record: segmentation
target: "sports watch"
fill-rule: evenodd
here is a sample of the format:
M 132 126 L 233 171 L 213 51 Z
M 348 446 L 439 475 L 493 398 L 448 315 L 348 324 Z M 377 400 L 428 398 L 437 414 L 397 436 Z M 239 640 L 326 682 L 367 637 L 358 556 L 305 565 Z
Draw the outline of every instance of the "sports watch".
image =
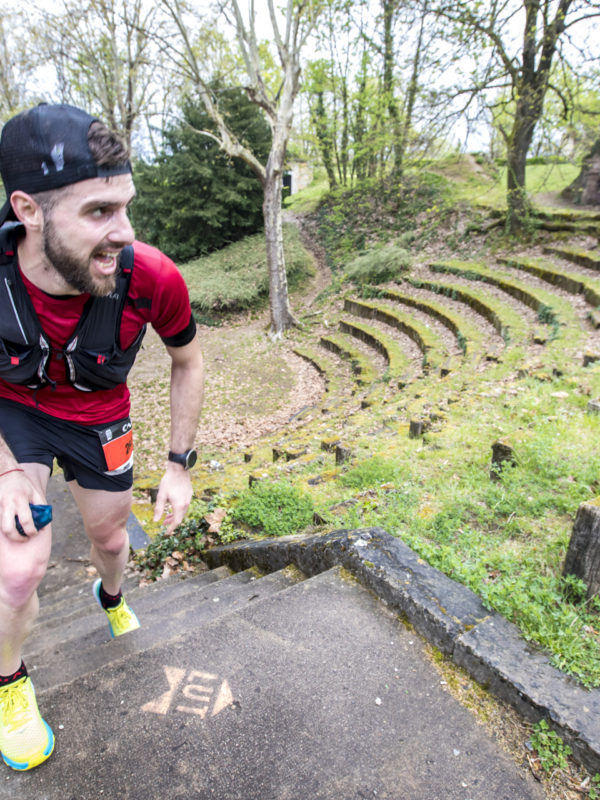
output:
M 172 451 L 169 451 L 168 456 L 168 460 L 182 465 L 185 470 L 191 469 L 195 464 L 197 460 L 197 453 L 195 449 L 190 449 L 182 453 L 176 453 Z

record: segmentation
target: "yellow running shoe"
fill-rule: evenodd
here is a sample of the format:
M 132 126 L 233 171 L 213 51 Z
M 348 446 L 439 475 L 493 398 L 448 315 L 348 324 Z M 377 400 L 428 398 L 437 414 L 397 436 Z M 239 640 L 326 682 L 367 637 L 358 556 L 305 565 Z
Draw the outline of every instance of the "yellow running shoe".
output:
M 117 607 L 106 609 L 103 608 L 100 600 L 100 591 L 101 579 L 98 579 L 93 586 L 93 593 L 98 603 L 103 609 L 107 615 L 110 631 L 113 638 L 124 634 L 139 628 L 140 624 L 135 614 L 129 607 L 123 597 Z
M 47 759 L 53 751 L 55 742 L 54 735 L 50 727 L 41 716 L 38 708 L 33 685 L 30 678 L 27 676 L 0 688 L 0 749 L 4 762 L 13 769 L 23 771 L 36 767 Z

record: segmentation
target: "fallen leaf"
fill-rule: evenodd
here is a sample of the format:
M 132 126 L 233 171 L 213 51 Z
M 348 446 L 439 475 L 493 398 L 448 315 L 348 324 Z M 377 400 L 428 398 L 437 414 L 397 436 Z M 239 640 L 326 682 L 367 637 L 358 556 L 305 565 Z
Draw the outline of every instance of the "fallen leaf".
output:
M 223 508 L 216 508 L 215 510 L 206 514 L 204 520 L 209 524 L 208 533 L 218 533 L 227 513 L 227 510 Z

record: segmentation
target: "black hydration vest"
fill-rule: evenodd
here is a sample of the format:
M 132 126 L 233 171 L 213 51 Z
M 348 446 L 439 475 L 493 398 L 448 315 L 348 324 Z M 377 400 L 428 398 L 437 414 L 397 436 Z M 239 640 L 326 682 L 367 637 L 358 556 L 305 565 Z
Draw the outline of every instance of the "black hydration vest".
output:
M 133 267 L 133 247 L 128 245 L 121 253 L 115 291 L 104 297 L 90 297 L 84 307 L 82 315 L 73 334 L 63 346 L 62 351 L 68 379 L 75 388 L 82 391 L 94 391 L 112 389 L 124 383 L 133 364 L 146 330 L 144 326 L 130 347 L 123 351 L 118 344 L 122 316 L 126 303 Z M 17 262 L 17 234 L 20 224 L 6 223 L 0 230 L 0 377 L 9 383 L 27 386 L 31 389 L 38 389 L 53 383 L 47 375 L 47 366 L 51 353 L 49 340 L 43 329 L 21 277 Z

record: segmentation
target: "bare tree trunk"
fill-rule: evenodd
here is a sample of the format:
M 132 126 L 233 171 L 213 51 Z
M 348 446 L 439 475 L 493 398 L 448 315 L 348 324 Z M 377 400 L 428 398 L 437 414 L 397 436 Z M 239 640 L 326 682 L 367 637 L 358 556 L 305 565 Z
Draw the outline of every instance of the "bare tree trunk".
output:
M 329 119 L 325 107 L 323 90 L 316 93 L 316 102 L 312 112 L 312 117 L 322 161 L 327 174 L 330 189 L 335 189 L 338 182 L 334 167 L 333 159 L 334 143 L 332 135 L 332 124 Z
M 274 338 L 280 338 L 285 330 L 296 323 L 290 309 L 283 247 L 281 202 L 283 169 L 293 117 L 293 105 L 299 89 L 300 77 L 300 54 L 309 34 L 313 30 L 320 8 L 309 5 L 296 6 L 290 0 L 285 13 L 285 30 L 282 34 L 273 0 L 266 1 L 282 73 L 282 82 L 275 95 L 270 91 L 263 75 L 263 65 L 256 30 L 256 11 L 254 3 L 250 4 L 248 22 L 244 21 L 238 0 L 228 0 L 223 6 L 223 12 L 232 14 L 239 50 L 247 72 L 248 83 L 245 87 L 249 99 L 263 110 L 272 130 L 271 149 L 266 166 L 232 133 L 205 78 L 205 70 L 198 60 L 180 0 L 162 0 L 162 4 L 174 22 L 180 43 L 180 50 L 164 37 L 162 41 L 166 52 L 176 61 L 197 90 L 209 115 L 216 126 L 218 132 L 197 131 L 214 139 L 228 156 L 241 158 L 262 182 L 264 193 L 263 210 L 271 311 L 271 333 Z
M 496 83 L 501 75 L 511 87 L 510 97 L 516 99 L 516 107 L 511 131 L 500 130 L 506 142 L 508 154 L 507 203 L 508 210 L 507 225 L 511 233 L 518 232 L 523 226 L 528 210 L 528 200 L 525 189 L 525 171 L 526 159 L 536 126 L 542 114 L 545 95 L 548 89 L 553 60 L 560 39 L 568 26 L 596 16 L 596 11 L 588 1 L 581 5 L 590 7 L 589 13 L 584 13 L 576 20 L 566 20 L 574 0 L 558 0 L 557 4 L 548 0 L 522 0 L 514 5 L 519 8 L 524 23 L 522 48 L 520 56 L 513 53 L 516 30 L 511 21 L 517 19 L 516 12 L 505 3 L 481 4 L 457 0 L 437 12 L 461 27 L 463 34 L 472 32 L 485 38 L 493 51 L 493 67 L 487 67 L 486 82 L 477 88 L 489 87 L 487 81 L 492 74 Z
M 513 234 L 517 233 L 524 228 L 530 210 L 530 206 L 525 186 L 526 176 L 526 160 L 531 141 L 536 119 L 531 121 L 517 111 L 517 114 L 508 146 L 507 161 L 507 228 Z
M 421 66 L 421 56 L 423 44 L 425 22 L 428 11 L 428 5 L 427 0 L 423 3 L 418 37 L 412 64 L 412 70 L 407 91 L 403 119 L 396 143 L 394 171 L 398 179 L 402 178 L 405 158 L 412 123 L 413 113 L 418 91 Z
M 561 196 L 570 201 L 576 203 L 595 205 L 600 204 L 600 182 L 596 182 L 595 186 L 590 187 L 590 173 L 593 173 L 592 177 L 598 178 L 598 165 L 600 162 L 600 137 L 594 143 L 589 153 L 587 153 L 583 160 L 580 172 L 576 179 L 561 192 Z M 595 194 L 593 190 L 595 187 Z
M 393 28 L 398 6 L 397 0 L 382 0 L 383 22 L 383 94 L 392 131 L 392 148 L 394 161 L 397 157 L 397 147 L 400 137 L 399 111 L 394 92 L 395 88 L 394 73 L 395 60 L 394 55 L 394 43 Z
M 280 338 L 285 330 L 296 323 L 289 304 L 287 277 L 283 246 L 282 215 L 281 203 L 282 199 L 282 168 L 268 161 L 264 189 L 263 216 L 264 216 L 267 263 L 269 278 L 269 290 L 271 321 L 270 333 L 273 338 Z
M 340 147 L 341 153 L 340 157 L 341 161 L 341 181 L 345 187 L 348 181 L 349 142 L 349 120 L 348 97 L 348 88 L 346 75 L 344 74 L 342 84 L 342 126 L 341 145 Z

